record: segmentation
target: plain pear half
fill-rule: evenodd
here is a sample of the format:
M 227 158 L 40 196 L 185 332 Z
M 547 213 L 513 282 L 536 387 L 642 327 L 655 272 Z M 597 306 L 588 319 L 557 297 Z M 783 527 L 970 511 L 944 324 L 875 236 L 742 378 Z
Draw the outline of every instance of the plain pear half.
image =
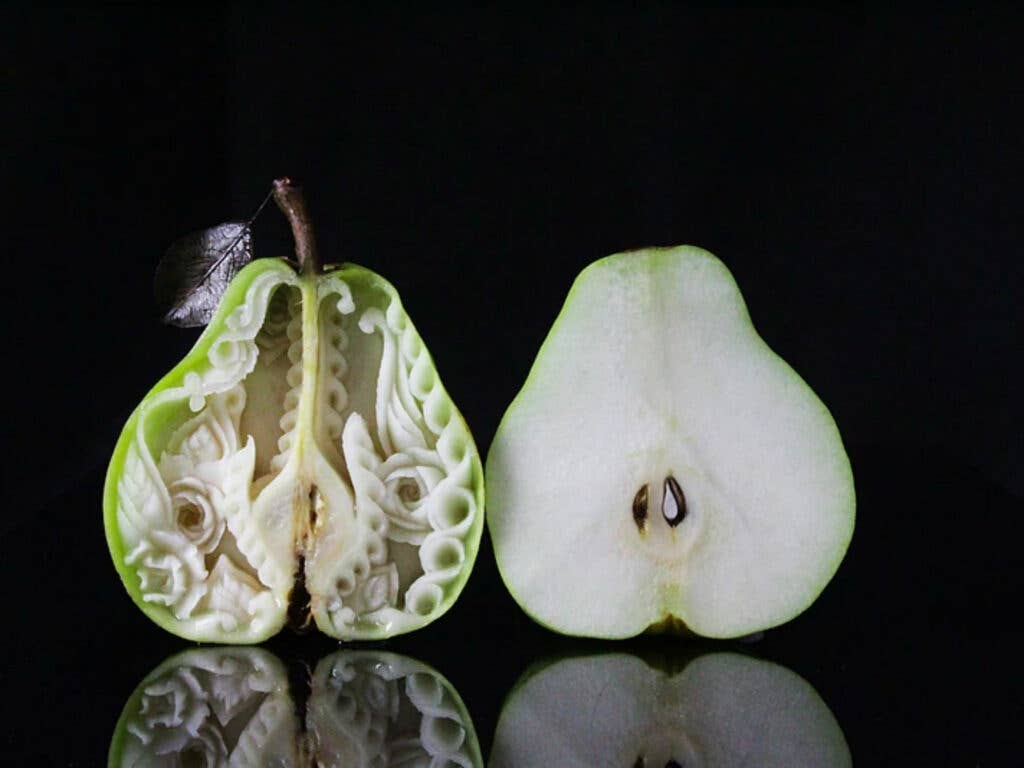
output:
M 486 469 L 490 529 L 498 566 L 507 587 L 525 611 L 542 624 L 566 634 L 612 638 L 629 637 L 651 629 L 677 629 L 711 637 L 740 636 L 783 623 L 809 607 L 835 573 L 853 535 L 855 502 L 852 472 L 835 421 L 810 388 L 756 333 L 735 280 L 719 259 L 699 248 L 684 246 L 622 253 L 597 261 L 579 275 L 523 386 L 506 413 L 490 449 Z

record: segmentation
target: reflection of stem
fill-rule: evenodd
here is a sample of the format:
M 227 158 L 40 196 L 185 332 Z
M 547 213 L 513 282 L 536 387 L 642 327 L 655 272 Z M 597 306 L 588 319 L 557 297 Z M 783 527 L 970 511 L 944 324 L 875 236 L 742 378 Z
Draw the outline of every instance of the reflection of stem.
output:
M 276 203 L 289 222 L 295 242 L 295 252 L 302 273 L 306 275 L 317 275 L 321 270 L 312 223 L 301 187 L 296 186 L 287 176 L 273 181 L 273 195 Z

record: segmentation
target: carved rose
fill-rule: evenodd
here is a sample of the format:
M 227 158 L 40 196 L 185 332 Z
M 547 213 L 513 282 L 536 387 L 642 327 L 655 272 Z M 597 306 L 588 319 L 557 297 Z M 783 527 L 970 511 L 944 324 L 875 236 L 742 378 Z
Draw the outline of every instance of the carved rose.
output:
M 140 581 L 140 587 L 144 601 L 159 603 L 170 607 L 179 619 L 188 618 L 207 590 L 204 582 L 207 574 L 202 555 L 178 531 L 152 531 L 149 539 L 142 541 L 124 560 L 135 568 Z
M 380 466 L 378 471 L 384 486 L 384 496 L 380 504 L 390 521 L 388 537 L 396 541 L 420 544 L 432 530 L 428 517 L 428 500 L 431 492 L 445 475 L 435 452 L 428 455 L 422 451 L 394 454 Z
M 208 399 L 204 410 L 176 430 L 160 460 L 159 469 L 171 499 L 171 525 L 204 555 L 216 550 L 226 528 L 224 482 L 231 469 L 230 462 L 238 455 L 237 420 L 244 403 L 244 390 L 235 389 L 212 396 Z
M 175 521 L 180 532 L 203 554 L 210 553 L 216 548 L 220 541 L 226 526 L 223 516 L 216 511 L 223 501 L 223 494 L 192 476 L 170 482 L 168 489 L 170 493 Z

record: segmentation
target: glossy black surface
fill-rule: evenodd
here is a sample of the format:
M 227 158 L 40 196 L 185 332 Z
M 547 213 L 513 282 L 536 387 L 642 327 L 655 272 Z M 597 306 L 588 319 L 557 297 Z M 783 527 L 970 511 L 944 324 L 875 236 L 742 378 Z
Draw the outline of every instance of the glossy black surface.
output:
M 434 667 L 452 683 L 469 709 L 486 756 L 504 699 L 528 666 L 555 656 L 611 651 L 655 652 L 682 659 L 701 651 L 736 650 L 783 665 L 811 683 L 836 717 L 858 765 L 903 760 L 951 764 L 1009 765 L 1020 715 L 1020 678 L 1011 607 L 1019 601 L 1010 519 L 1020 510 L 1019 502 L 939 455 L 876 449 L 852 455 L 860 497 L 860 517 L 853 545 L 836 579 L 805 615 L 751 643 L 701 641 L 655 637 L 618 643 L 576 640 L 552 634 L 525 618 L 500 584 L 489 546 L 484 547 L 466 591 L 448 615 L 419 633 L 368 646 L 412 656 Z M 169 655 L 193 646 L 164 633 L 134 608 L 116 578 L 101 538 L 96 504 L 101 478 L 95 474 L 77 491 L 55 498 L 48 510 L 63 523 L 42 541 L 37 518 L 12 527 L 3 537 L 21 565 L 13 593 L 5 583 L 4 601 L 19 620 L 8 628 L 5 667 L 6 750 L 54 764 L 92 765 L 104 756 L 121 709 L 136 686 Z M 311 666 L 338 646 L 325 636 L 283 634 L 265 645 L 286 663 Z M 951 521 L 948 527 L 924 524 L 934 518 Z M 969 526 L 961 522 L 966 515 L 986 522 Z
M 121 709 L 145 675 L 188 644 L 160 631 L 132 606 L 110 563 L 102 533 L 100 498 L 105 465 L 124 419 L 149 387 L 186 353 L 196 333 L 159 326 L 151 293 L 153 271 L 163 249 L 184 233 L 251 214 L 276 175 L 304 179 L 326 260 L 352 260 L 390 277 L 484 453 L 578 270 L 594 259 L 626 247 L 689 242 L 716 252 L 735 274 L 759 331 L 830 406 L 851 455 L 859 499 L 854 542 L 835 580 L 807 613 L 749 645 L 652 638 L 610 644 L 559 637 L 529 622 L 502 588 L 487 538 L 466 591 L 448 616 L 418 634 L 374 645 L 419 659 L 441 672 L 462 695 L 487 756 L 503 701 L 525 668 L 553 655 L 650 648 L 670 655 L 735 648 L 782 665 L 808 681 L 835 715 L 857 764 L 1012 765 L 1019 761 L 1021 707 L 1019 533 L 1024 477 L 1019 389 L 1022 195 L 1021 17 L 1007 12 L 942 12 L 929 17 L 778 11 L 689 12 L 664 6 L 642 12 L 611 9 L 553 14 L 402 10 L 322 16 L 295 10 L 4 9 L 2 22 L 12 113 L 4 120 L 7 190 L 4 514 L 1 518 L 0 752 L 9 761 L 42 765 L 102 765 Z M 325 637 L 281 635 L 266 646 L 289 664 L 312 663 L 337 647 Z M 256 254 L 285 252 L 289 241 L 284 222 L 264 215 L 256 229 Z

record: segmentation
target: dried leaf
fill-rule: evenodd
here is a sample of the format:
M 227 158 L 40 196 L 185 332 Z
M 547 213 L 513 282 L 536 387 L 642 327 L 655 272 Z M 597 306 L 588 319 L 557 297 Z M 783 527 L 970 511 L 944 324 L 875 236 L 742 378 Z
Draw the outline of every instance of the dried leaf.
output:
M 157 267 L 154 286 L 157 305 L 165 323 L 181 327 L 205 326 L 211 320 L 219 302 L 231 280 L 253 258 L 250 222 L 228 222 L 183 237 L 169 247 Z

